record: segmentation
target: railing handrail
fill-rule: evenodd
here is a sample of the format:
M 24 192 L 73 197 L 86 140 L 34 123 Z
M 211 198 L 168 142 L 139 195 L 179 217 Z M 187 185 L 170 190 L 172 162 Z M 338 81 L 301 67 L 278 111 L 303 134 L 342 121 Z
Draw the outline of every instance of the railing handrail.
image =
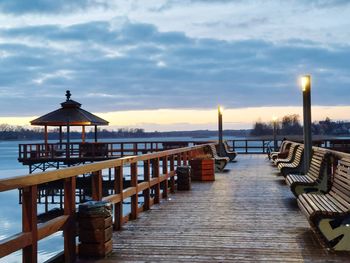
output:
M 161 158 L 165 156 L 178 154 L 179 153 L 186 152 L 198 149 L 206 146 L 211 144 L 203 144 L 199 145 L 181 148 L 166 150 L 159 152 L 150 153 L 142 155 L 122 157 L 122 158 L 107 160 L 98 162 L 60 169 L 52 171 L 47 171 L 39 173 L 25 175 L 6 178 L 0 180 L 0 192 L 6 191 L 14 189 L 36 185 L 67 178 L 74 177 L 80 174 L 95 172 L 104 169 L 106 169 L 133 163 L 140 161 L 144 161 L 150 159 Z
M 72 167 L 23 176 L 19 176 L 0 180 L 0 192 L 6 191 L 18 188 L 22 188 L 22 232 L 0 240 L 0 257 L 6 256 L 18 250 L 23 249 L 22 262 L 37 262 L 38 250 L 38 241 L 63 229 L 64 243 L 64 261 L 69 262 L 75 261 L 76 255 L 76 178 L 82 174 L 91 173 L 91 199 L 96 200 L 105 200 L 114 205 L 114 229 L 119 230 L 123 224 L 129 220 L 136 219 L 139 212 L 147 210 L 154 204 L 158 203 L 161 198 L 167 198 L 170 185 L 170 193 L 174 193 L 175 187 L 176 166 L 187 165 L 189 160 L 199 154 L 203 154 L 209 144 L 173 149 L 136 156 L 131 156 Z M 41 224 L 38 224 L 37 211 L 38 185 L 63 179 L 64 202 L 63 209 L 63 215 L 57 216 Z M 107 196 L 103 196 L 103 177 L 102 170 L 114 168 L 114 190 Z M 123 176 L 124 165 L 130 165 L 130 186 L 124 189 Z M 123 215 L 123 201 L 131 197 L 131 213 Z M 138 162 L 143 162 L 143 182 L 138 182 Z M 144 193 L 144 203 L 139 207 L 138 192 Z

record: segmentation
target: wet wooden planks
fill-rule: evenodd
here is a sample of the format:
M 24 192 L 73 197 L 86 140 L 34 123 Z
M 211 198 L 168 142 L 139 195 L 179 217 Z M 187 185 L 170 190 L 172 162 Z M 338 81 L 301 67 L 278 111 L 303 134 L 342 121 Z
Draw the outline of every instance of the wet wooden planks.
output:
M 126 224 L 121 232 L 114 232 L 113 241 L 113 254 L 107 258 L 97 262 L 114 262 L 133 261 L 156 262 L 162 261 L 173 262 L 326 262 L 348 262 L 350 258 L 350 253 L 332 253 L 321 247 L 316 237 L 310 229 L 309 224 L 299 210 L 294 197 L 284 182 L 283 178 L 276 176 L 277 170 L 270 165 L 263 155 L 242 155 L 237 158 L 237 163 L 229 164 L 227 173 L 216 173 L 216 182 L 208 182 L 194 183 L 191 192 L 178 192 L 160 205 L 154 206 L 148 212 L 140 214 L 139 218 Z

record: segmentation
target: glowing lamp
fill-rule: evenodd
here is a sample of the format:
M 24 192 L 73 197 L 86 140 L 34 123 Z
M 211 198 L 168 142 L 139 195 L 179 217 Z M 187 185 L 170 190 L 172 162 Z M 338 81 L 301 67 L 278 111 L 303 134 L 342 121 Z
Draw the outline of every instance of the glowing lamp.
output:
M 302 91 L 304 92 L 310 89 L 311 81 L 311 76 L 309 75 L 305 75 L 301 77 L 301 83 Z

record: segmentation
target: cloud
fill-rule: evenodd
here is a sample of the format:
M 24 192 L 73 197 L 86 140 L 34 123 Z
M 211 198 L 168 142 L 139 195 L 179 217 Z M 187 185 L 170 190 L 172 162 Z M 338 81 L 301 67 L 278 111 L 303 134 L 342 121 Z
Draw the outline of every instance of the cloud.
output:
M 315 6 L 316 7 L 327 8 L 332 7 L 336 7 L 340 6 L 349 5 L 350 3 L 348 0 L 309 0 L 308 3 Z
M 71 12 L 78 10 L 82 10 L 92 6 L 106 7 L 107 3 L 102 4 L 102 2 L 93 0 L 76 0 L 72 1 L 66 0 L 57 0 L 53 1 L 49 0 L 32 0 L 28 1 L 16 0 L 2 0 L 0 3 L 0 10 L 5 13 L 12 14 L 40 13 L 44 13 Z
M 0 54 L 7 54 L 0 57 L 0 112 L 4 115 L 13 116 L 40 115 L 57 108 L 64 99 L 65 90 L 70 89 L 74 99 L 82 103 L 87 110 L 98 112 L 168 108 L 192 108 L 203 109 L 214 108 L 220 103 L 229 108 L 240 108 L 254 106 L 295 106 L 301 104 L 301 95 L 297 85 L 297 77 L 305 72 L 313 74 L 313 103 L 320 105 L 347 105 L 350 98 L 348 91 L 350 83 L 350 77 L 346 69 L 350 67 L 350 46 L 324 46 L 318 43 L 298 39 L 277 43 L 256 39 L 233 41 L 228 41 L 205 38 L 201 39 L 189 37 L 180 32 L 161 32 L 152 24 L 133 22 L 125 19 L 116 26 L 113 22 L 97 21 L 66 26 L 56 25 L 25 26 L 0 30 Z M 18 105 L 14 110 L 13 105 Z

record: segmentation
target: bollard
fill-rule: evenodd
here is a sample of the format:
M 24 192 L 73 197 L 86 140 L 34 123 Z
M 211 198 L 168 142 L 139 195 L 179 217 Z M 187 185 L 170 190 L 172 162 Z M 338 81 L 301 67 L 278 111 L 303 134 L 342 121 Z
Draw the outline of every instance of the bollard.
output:
M 191 167 L 189 166 L 180 166 L 176 168 L 177 180 L 177 190 L 182 191 L 187 191 L 191 189 Z
M 79 215 L 78 219 L 79 225 L 79 256 L 83 258 L 86 257 L 104 257 L 112 252 L 112 233 L 113 235 L 112 221 L 111 204 L 103 201 L 91 201 L 86 203 L 79 205 Z

